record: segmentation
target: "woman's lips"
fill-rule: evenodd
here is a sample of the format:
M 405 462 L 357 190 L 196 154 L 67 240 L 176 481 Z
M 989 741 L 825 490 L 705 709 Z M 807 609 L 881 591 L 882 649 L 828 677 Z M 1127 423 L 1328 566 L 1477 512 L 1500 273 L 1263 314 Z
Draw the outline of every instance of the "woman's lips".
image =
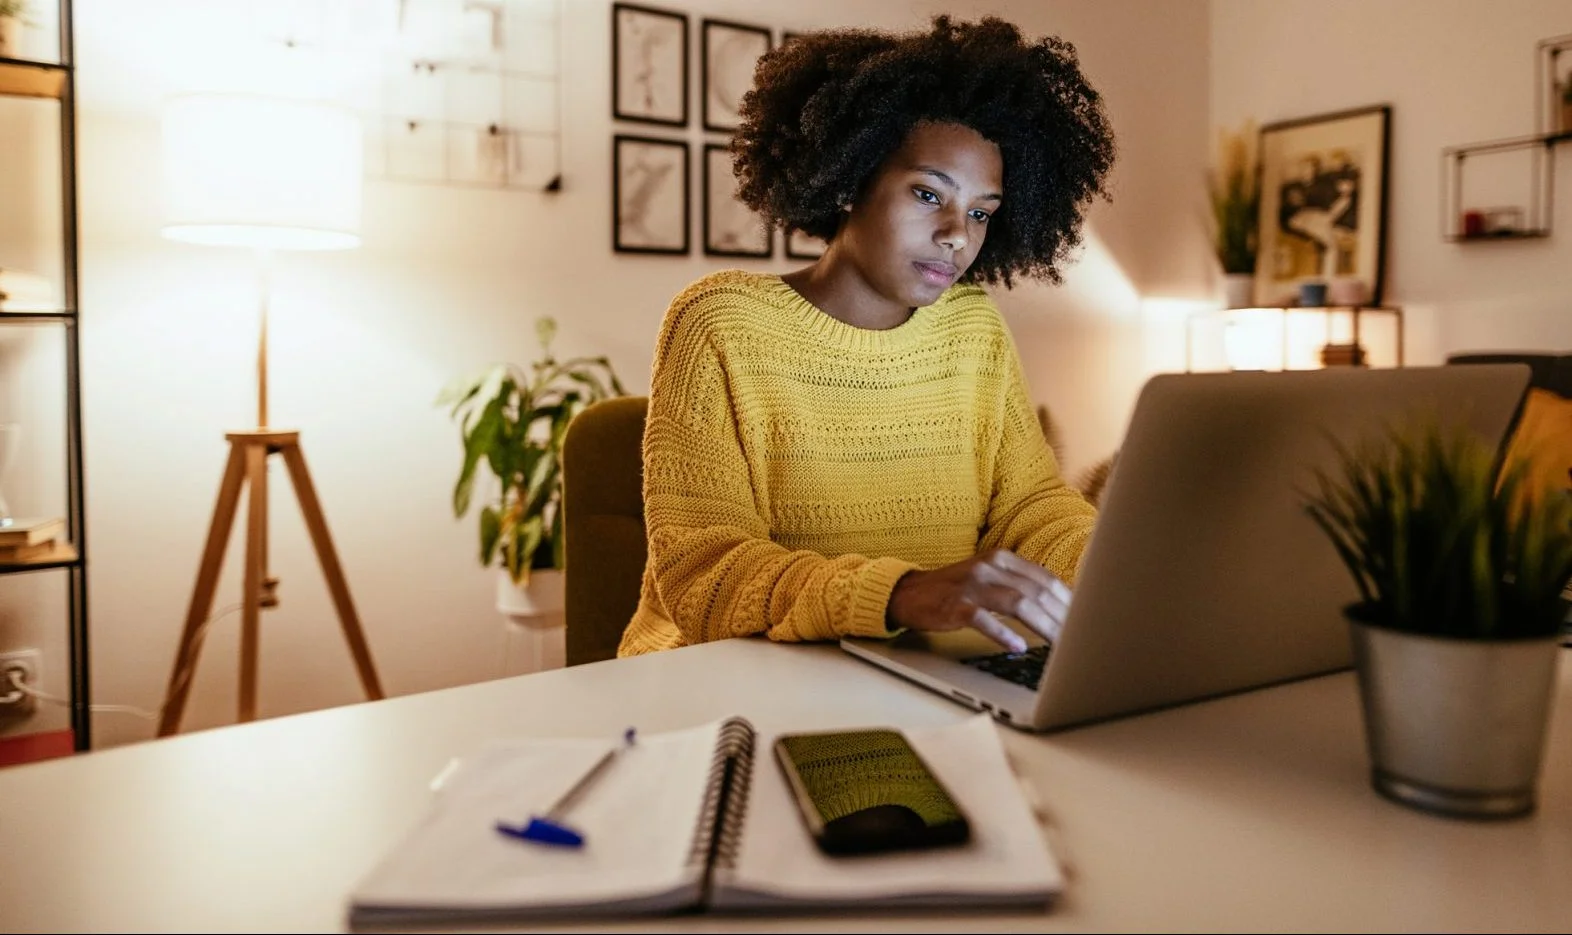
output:
M 918 261 L 913 264 L 927 283 L 937 286 L 946 286 L 952 283 L 956 277 L 958 271 L 954 265 L 944 261 Z

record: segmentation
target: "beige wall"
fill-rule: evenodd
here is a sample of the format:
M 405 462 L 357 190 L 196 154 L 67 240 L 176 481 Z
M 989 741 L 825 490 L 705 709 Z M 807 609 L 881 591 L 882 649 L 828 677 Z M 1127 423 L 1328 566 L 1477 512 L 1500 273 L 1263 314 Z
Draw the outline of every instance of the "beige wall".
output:
M 1441 151 L 1447 146 L 1535 132 L 1535 42 L 1572 32 L 1572 6 L 1563 0 L 1283 0 L 1211 0 L 1212 102 L 1214 122 L 1233 126 L 1246 117 L 1268 122 L 1386 102 L 1393 106 L 1388 268 L 1388 300 L 1403 304 L 1412 317 L 1411 345 L 1415 362 L 1438 362 L 1449 352 L 1468 349 L 1572 347 L 1572 184 L 1572 146 L 1562 145 L 1554 154 L 1561 177 L 1555 210 L 1558 229 L 1550 240 L 1509 243 L 1448 244 L 1440 236 Z M 1494 170 L 1480 159 L 1474 178 L 1490 178 Z
M 281 255 L 273 278 L 273 422 L 298 428 L 384 682 L 390 693 L 410 693 L 495 676 L 503 630 L 492 605 L 492 577 L 474 564 L 474 521 L 454 521 L 447 504 L 459 454 L 455 429 L 431 402 L 441 384 L 490 360 L 531 356 L 533 315 L 549 311 L 561 321 L 560 352 L 608 353 L 632 391 L 647 389 L 650 351 L 664 305 L 687 281 L 733 261 L 618 256 L 608 247 L 610 135 L 649 130 L 609 120 L 609 0 L 564 0 L 566 188 L 554 196 L 367 184 L 363 248 L 348 253 Z M 223 431 L 252 423 L 255 281 L 246 255 L 180 245 L 159 238 L 157 101 L 192 77 L 172 64 L 244 25 L 239 0 L 78 0 L 83 247 L 83 345 L 94 701 L 156 707 L 161 699 L 224 459 Z M 786 6 L 707 0 L 659 5 L 705 14 L 795 30 L 837 24 L 913 26 L 941 8 L 964 15 L 995 9 L 1033 31 L 1060 32 L 1079 46 L 1087 71 L 1105 94 L 1121 146 L 1113 203 L 1096 208 L 1084 257 L 1062 289 L 1024 288 L 1000 298 L 1020 343 L 1034 391 L 1065 423 L 1072 470 L 1104 456 L 1116 445 L 1137 387 L 1173 348 L 1142 339 L 1143 298 L 1204 301 L 1213 287 L 1198 184 L 1207 148 L 1207 9 L 1204 2 L 899 2 L 811 0 Z M 278 471 L 272 507 L 272 570 L 282 578 L 282 605 L 264 616 L 260 708 L 267 716 L 357 701 L 357 683 L 284 476 Z M 186 722 L 190 728 L 228 723 L 234 716 L 237 619 L 230 615 L 208 637 Z M 98 746 L 151 737 L 152 724 L 118 713 L 94 717 Z M 220 610 L 240 594 L 236 550 L 219 587 Z M 0 617 L 0 648 L 41 639 Z M 682 135 L 697 147 L 705 137 L 693 128 Z M 63 676 L 63 657 L 44 664 Z M 789 269 L 780 258 L 756 268 Z

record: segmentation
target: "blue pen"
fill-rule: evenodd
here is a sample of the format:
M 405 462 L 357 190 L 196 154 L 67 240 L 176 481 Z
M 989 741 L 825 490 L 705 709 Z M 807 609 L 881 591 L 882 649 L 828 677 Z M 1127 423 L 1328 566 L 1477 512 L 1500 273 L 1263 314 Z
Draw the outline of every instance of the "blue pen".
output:
M 519 825 L 498 821 L 495 825 L 497 831 L 505 835 L 541 844 L 569 847 L 581 847 L 584 840 L 583 835 L 565 824 L 563 820 L 571 808 L 609 768 L 618 756 L 633 746 L 635 739 L 635 728 L 629 726 L 624 733 L 622 744 L 609 750 L 543 815 L 532 816 L 528 823 Z

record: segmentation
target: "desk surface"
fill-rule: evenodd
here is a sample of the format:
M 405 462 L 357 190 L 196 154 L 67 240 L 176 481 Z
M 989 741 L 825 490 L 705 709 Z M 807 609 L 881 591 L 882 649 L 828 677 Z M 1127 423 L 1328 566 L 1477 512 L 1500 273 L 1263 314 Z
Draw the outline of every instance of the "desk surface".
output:
M 884 723 L 906 726 L 954 722 L 970 712 L 826 647 L 734 640 L 636 659 L 592 665 L 224 728 L 0 771 L 0 927 L 6 930 L 327 931 L 344 929 L 347 892 L 425 809 L 432 777 L 453 757 L 501 736 L 609 735 L 633 720 L 644 731 L 672 729 L 736 712 L 767 731 Z M 1477 823 L 1428 816 L 1391 803 L 1370 790 L 1354 677 L 1344 673 L 1050 735 L 1002 731 L 1007 747 L 1053 818 L 1049 837 L 1071 877 L 1065 897 L 1049 914 L 786 917 L 690 916 L 632 921 L 621 929 L 887 931 L 1019 930 L 1568 930 L 1572 923 L 1572 660 L 1563 659 L 1537 815 L 1520 821 Z

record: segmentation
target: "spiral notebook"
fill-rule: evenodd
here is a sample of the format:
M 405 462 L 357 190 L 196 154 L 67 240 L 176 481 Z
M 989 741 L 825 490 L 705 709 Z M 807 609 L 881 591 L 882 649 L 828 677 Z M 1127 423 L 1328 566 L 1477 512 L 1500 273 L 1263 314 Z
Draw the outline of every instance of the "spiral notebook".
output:
M 574 810 L 569 820 L 586 836 L 582 849 L 553 848 L 502 836 L 493 827 L 498 820 L 516 822 L 547 807 L 603 756 L 615 740 L 536 740 L 489 748 L 469 758 L 441 785 L 427 814 L 350 895 L 350 924 L 356 928 L 449 922 L 461 924 L 714 910 L 729 911 L 1012 906 L 1047 907 L 1064 880 L 1013 774 L 991 719 L 980 716 L 953 725 L 905 731 L 908 739 L 973 821 L 972 841 L 960 847 L 849 858 L 825 856 L 813 845 L 771 750 L 772 738 L 759 735 L 745 719 L 733 718 L 679 731 L 639 737 Z

